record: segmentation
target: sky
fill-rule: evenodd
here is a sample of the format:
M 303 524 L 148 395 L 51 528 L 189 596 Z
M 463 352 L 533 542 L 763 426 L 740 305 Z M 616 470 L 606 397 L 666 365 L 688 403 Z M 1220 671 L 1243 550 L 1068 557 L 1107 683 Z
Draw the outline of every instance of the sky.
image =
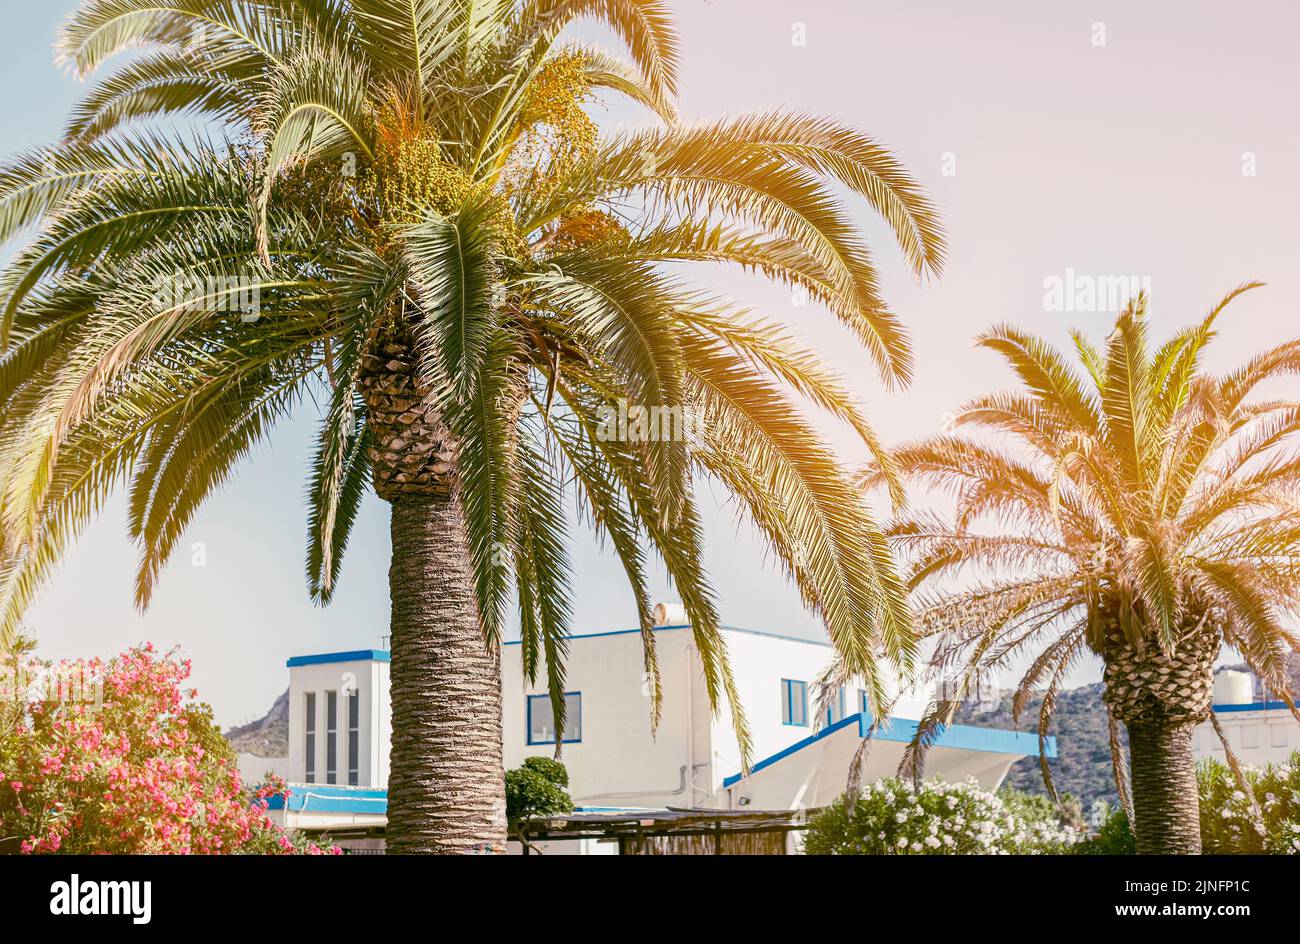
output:
M 686 117 L 703 119 L 767 109 L 794 109 L 830 116 L 865 131 L 892 149 L 931 193 L 947 223 L 951 257 L 940 279 L 917 285 L 885 226 L 859 201 L 850 204 L 874 251 L 886 297 L 912 331 L 918 376 L 906 391 L 886 392 L 866 358 L 824 310 L 795 304 L 789 292 L 734 273 L 707 272 L 708 287 L 789 325 L 846 375 L 888 443 L 930 434 L 964 399 L 1012 384 L 1010 374 L 991 354 L 973 348 L 976 334 L 1009 321 L 1063 344 L 1071 327 L 1102 338 L 1114 312 L 1063 310 L 1044 301 L 1054 279 L 1126 276 L 1151 287 L 1153 330 L 1160 336 L 1200 316 L 1232 287 L 1256 278 L 1269 284 L 1236 304 L 1208 358 L 1211 369 L 1227 369 L 1295 330 L 1300 258 L 1300 127 L 1294 119 L 1300 60 L 1294 53 L 1300 7 L 1284 0 L 1251 3 L 992 0 L 978 4 L 887 0 L 672 0 L 682 41 L 681 106 Z M 286 658 L 298 654 L 378 646 L 387 626 L 388 507 L 372 496 L 362 510 L 335 602 L 326 610 L 312 606 L 304 580 L 304 482 L 317 417 L 311 408 L 277 430 L 193 521 L 147 615 L 132 608 L 134 549 L 126 537 L 124 505 L 116 501 L 85 533 L 31 611 L 27 623 L 45 657 L 107 656 L 145 639 L 193 658 L 195 685 L 227 726 L 261 715 L 287 683 Z M 0 89 L 0 156 L 55 139 L 84 86 L 54 67 L 51 40 L 74 0 L 0 0 Z M 821 632 L 724 494 L 705 489 L 709 567 L 726 623 L 814 637 Z M 632 627 L 636 613 L 616 562 L 581 531 L 574 531 L 576 631 Z M 860 444 L 836 429 L 834 443 L 850 465 L 866 458 Z M 657 599 L 675 599 L 661 573 L 653 586 Z M 630 112 L 613 105 L 601 119 L 625 121 Z M 1100 674 L 1094 664 L 1076 674 L 1080 683 Z

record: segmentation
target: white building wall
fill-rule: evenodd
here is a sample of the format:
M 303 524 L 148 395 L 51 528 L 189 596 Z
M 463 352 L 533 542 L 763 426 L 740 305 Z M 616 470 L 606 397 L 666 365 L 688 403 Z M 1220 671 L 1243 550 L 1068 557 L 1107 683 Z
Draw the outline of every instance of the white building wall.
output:
M 334 784 L 349 784 L 349 724 L 347 692 L 354 687 L 359 696 L 357 786 L 386 786 L 391 723 L 388 702 L 388 663 L 375 659 L 294 665 L 290 672 L 288 781 L 306 783 L 306 706 L 308 693 L 315 693 L 315 783 L 327 785 L 327 692 L 337 692 L 337 752 Z
M 831 664 L 835 653 L 828 644 L 757 633 L 738 629 L 727 629 L 725 636 L 741 703 L 745 710 L 753 744 L 752 761 L 760 761 L 815 733 L 821 726 L 817 713 L 817 679 Z M 727 706 L 723 711 L 713 723 L 711 733 L 714 760 L 711 793 L 720 790 L 724 779 L 741 771 L 740 750 Z M 806 682 L 808 695 L 808 725 L 796 726 L 783 723 L 783 680 Z M 918 720 L 922 715 L 925 701 L 909 695 L 895 701 L 893 716 Z M 845 714 L 850 715 L 860 712 L 860 683 L 856 680 L 845 686 Z M 887 687 L 888 697 L 897 697 L 897 685 Z
M 562 758 L 570 774 L 573 800 L 578 806 L 697 806 L 719 796 L 723 779 L 741 771 L 740 750 L 725 698 L 719 714 L 712 714 L 701 662 L 689 628 L 660 628 L 655 635 L 663 692 L 663 716 L 657 733 L 651 733 L 649 691 L 644 672 L 641 637 L 637 632 L 600 634 L 571 639 L 565 689 L 582 695 L 582 741 L 562 745 Z M 728 628 L 723 631 L 741 703 L 745 710 L 753 744 L 752 761 L 762 760 L 816 732 L 815 680 L 831 661 L 834 652 L 827 644 Z M 503 652 L 505 766 L 515 768 L 528 756 L 554 756 L 555 745 L 528 745 L 526 696 L 546 694 L 545 668 L 540 666 L 536 684 L 524 684 L 520 646 L 507 643 Z M 808 694 L 808 724 L 801 726 L 782 723 L 782 679 L 806 682 Z M 898 701 L 895 715 L 917 718 L 923 705 L 911 698 Z M 846 713 L 858 712 L 858 686 L 846 686 Z
M 252 788 L 260 785 L 266 781 L 269 775 L 277 776 L 287 781 L 293 779 L 288 757 L 267 758 L 249 753 L 238 753 L 237 760 L 241 780 L 245 787 Z
M 701 663 L 689 627 L 660 627 L 655 634 L 663 698 L 659 729 L 651 730 L 651 702 L 640 633 L 634 631 L 591 634 L 570 639 L 565 691 L 581 694 L 581 741 L 563 744 L 561 758 L 570 774 L 570 792 L 576 806 L 595 808 L 726 806 L 735 800 L 722 786 L 724 779 L 741 772 L 740 752 L 726 701 L 716 716 L 711 711 Z M 316 784 L 326 784 L 326 692 L 339 691 L 338 762 L 336 784 L 346 786 L 348 761 L 346 688 L 356 686 L 360 696 L 359 787 L 385 788 L 388 780 L 391 721 L 388 661 L 378 653 L 367 659 L 296 664 L 290 669 L 289 758 L 279 761 L 282 774 L 292 783 L 305 783 L 306 693 L 316 692 Z M 834 656 L 827 644 L 731 628 L 724 631 L 733 673 L 752 736 L 752 761 L 761 761 L 818 732 L 815 682 Z M 507 769 L 518 767 L 527 756 L 555 756 L 555 744 L 529 744 L 527 698 L 547 695 L 544 664 L 535 683 L 525 682 L 518 643 L 506 643 L 502 654 L 504 762 Z M 948 780 L 971 774 L 982 781 L 997 782 L 1015 755 L 973 755 L 946 751 L 942 773 Z M 783 723 L 783 678 L 807 683 L 807 725 Z M 848 757 L 827 762 L 825 791 L 840 792 L 848 764 Z M 896 717 L 916 719 L 923 713 L 923 697 L 899 697 L 892 712 Z M 845 712 L 851 716 L 859 711 L 859 685 L 846 685 Z M 790 796 L 753 797 L 758 806 L 787 806 Z M 889 750 L 883 745 L 877 751 L 883 764 Z M 771 772 L 765 783 L 778 784 Z M 265 766 L 276 759 L 257 759 Z M 819 744 L 809 751 L 825 753 Z
M 708 753 L 698 753 L 707 740 L 707 720 L 692 710 L 689 632 L 672 630 L 655 633 L 664 698 L 661 719 L 657 732 L 651 730 L 650 699 L 642 654 L 642 642 L 639 633 L 615 633 L 573 638 L 566 667 L 566 692 L 581 692 L 581 742 L 562 744 L 562 759 L 570 775 L 570 792 L 577 806 L 639 806 L 688 805 L 703 798 L 701 789 L 691 793 L 691 766 L 704 761 Z M 520 645 L 508 643 L 503 649 L 504 758 L 507 769 L 519 766 L 527 756 L 555 756 L 555 744 L 528 745 L 527 696 L 546 696 L 545 666 L 540 667 L 535 685 L 524 680 Z
M 1261 767 L 1271 764 L 1286 763 L 1294 751 L 1300 750 L 1300 725 L 1285 707 L 1277 708 L 1252 707 L 1241 710 L 1226 710 L 1217 712 L 1217 718 L 1227 740 L 1238 760 L 1245 764 Z M 1226 753 L 1210 722 L 1206 721 L 1196 727 L 1193 736 L 1193 751 L 1197 757 L 1207 757 L 1225 761 Z

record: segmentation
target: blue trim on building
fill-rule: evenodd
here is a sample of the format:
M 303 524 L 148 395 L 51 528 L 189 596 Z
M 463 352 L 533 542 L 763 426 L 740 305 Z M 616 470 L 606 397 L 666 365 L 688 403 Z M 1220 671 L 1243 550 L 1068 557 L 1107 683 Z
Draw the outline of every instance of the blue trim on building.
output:
M 1245 704 L 1213 704 L 1213 710 L 1217 713 L 1274 710 L 1289 710 L 1287 704 L 1281 701 L 1270 701 Z
M 957 749 L 1038 757 L 1039 752 L 1037 735 L 1003 729 L 984 728 L 966 725 L 950 725 L 943 728 L 933 746 Z M 870 717 L 862 712 L 849 716 L 786 748 L 758 762 L 751 767 L 751 773 L 755 773 L 851 725 L 857 725 L 859 737 L 864 737 L 871 723 Z M 920 723 L 916 720 L 892 718 L 888 729 L 878 729 L 873 736 L 874 740 L 907 743 L 912 740 Z M 1053 759 L 1057 756 L 1055 736 L 1046 739 L 1046 756 Z M 730 788 L 742 779 L 741 773 L 724 779 L 723 788 Z
M 367 661 L 390 662 L 390 655 L 389 651 L 368 649 L 354 651 L 297 656 L 288 659 L 286 665 L 290 668 L 309 665 Z
M 287 808 L 290 812 L 367 814 L 372 815 L 387 815 L 387 791 L 383 789 L 363 788 L 310 784 L 295 784 L 289 786 L 289 797 L 275 796 L 268 798 L 268 810 L 279 810 Z
M 831 644 L 827 641 L 728 625 L 721 625 L 722 630 L 749 634 L 788 641 L 799 642 L 830 649 Z M 571 634 L 564 638 L 571 640 L 630 635 L 640 635 L 641 629 L 630 629 Z M 691 629 L 689 624 L 670 625 L 654 627 L 654 632 Z M 506 640 L 502 645 L 521 645 L 520 640 Z
M 369 661 L 390 662 L 390 652 L 382 650 L 359 650 L 351 652 L 316 654 L 291 657 L 286 663 L 289 668 L 309 665 L 356 661 Z M 788 641 L 799 642 L 830 649 L 830 643 L 826 641 L 727 625 L 722 625 L 720 629 Z M 640 635 L 640 628 L 570 634 L 564 638 L 571 640 L 629 635 Z M 691 629 L 689 623 L 654 627 L 654 632 Z M 522 644 L 520 640 L 506 640 L 502 644 L 509 646 Z

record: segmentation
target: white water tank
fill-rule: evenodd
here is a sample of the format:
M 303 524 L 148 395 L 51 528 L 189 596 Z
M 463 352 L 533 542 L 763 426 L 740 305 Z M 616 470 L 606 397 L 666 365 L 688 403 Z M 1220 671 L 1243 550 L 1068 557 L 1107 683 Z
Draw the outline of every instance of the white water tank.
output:
M 1232 670 L 1224 670 L 1215 675 L 1213 691 L 1213 702 L 1217 705 L 1230 705 L 1251 704 L 1254 699 L 1254 679 L 1250 673 Z
M 652 613 L 654 626 L 658 627 L 667 626 L 677 626 L 688 625 L 689 621 L 685 607 L 680 603 L 660 603 L 655 604 Z

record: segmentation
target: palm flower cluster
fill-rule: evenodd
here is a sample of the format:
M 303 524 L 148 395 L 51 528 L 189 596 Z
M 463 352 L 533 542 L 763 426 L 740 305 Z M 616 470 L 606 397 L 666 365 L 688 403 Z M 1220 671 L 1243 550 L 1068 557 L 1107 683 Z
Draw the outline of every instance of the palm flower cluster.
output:
M 736 264 L 807 292 L 854 332 L 888 383 L 910 377 L 908 340 L 881 296 L 866 246 L 836 192 L 858 193 L 888 221 L 916 277 L 938 272 L 945 251 L 936 211 L 892 155 L 871 139 L 834 121 L 780 111 L 691 125 L 676 122 L 677 42 L 662 2 L 638 0 L 88 0 L 69 19 L 58 42 L 60 58 L 85 77 L 128 48 L 139 51 L 90 88 L 58 144 L 22 155 L 0 169 L 0 240 L 35 231 L 0 276 L 0 517 L 12 546 L 0 591 L 0 627 L 8 634 L 64 549 L 120 482 L 128 484 L 130 532 L 141 548 L 135 596 L 143 607 L 193 513 L 281 419 L 312 398 L 325 404 L 308 490 L 308 578 L 316 600 L 330 600 L 362 496 L 373 487 L 409 525 L 408 508 L 453 507 L 444 580 L 431 598 L 394 569 L 394 713 L 425 683 L 403 672 L 438 647 L 411 648 L 405 622 L 458 595 L 456 549 L 463 542 L 469 611 L 491 644 L 517 605 L 529 677 L 545 666 L 558 726 L 563 727 L 564 653 L 571 605 L 566 496 L 619 557 L 632 588 L 651 677 L 658 680 L 647 575 L 649 548 L 660 555 L 687 608 L 715 706 L 732 688 L 706 572 L 694 478 L 710 475 L 735 494 L 874 696 L 879 655 L 905 662 L 913 652 L 903 588 L 862 499 L 803 413 L 807 401 L 852 426 L 874 450 L 877 440 L 846 386 L 776 321 L 754 316 L 693 287 L 668 266 L 679 261 Z M 601 409 L 615 402 L 690 407 L 708 419 L 702 443 L 610 441 L 594 435 Z M 602 139 L 584 106 L 604 92 L 630 96 L 653 116 L 647 128 Z M 563 40 L 570 23 L 595 17 L 627 45 L 629 60 Z M 255 318 L 212 314 L 232 282 L 258 288 Z M 179 276 L 210 289 L 182 305 L 160 300 L 159 286 Z M 197 129 L 160 132 L 159 117 Z

